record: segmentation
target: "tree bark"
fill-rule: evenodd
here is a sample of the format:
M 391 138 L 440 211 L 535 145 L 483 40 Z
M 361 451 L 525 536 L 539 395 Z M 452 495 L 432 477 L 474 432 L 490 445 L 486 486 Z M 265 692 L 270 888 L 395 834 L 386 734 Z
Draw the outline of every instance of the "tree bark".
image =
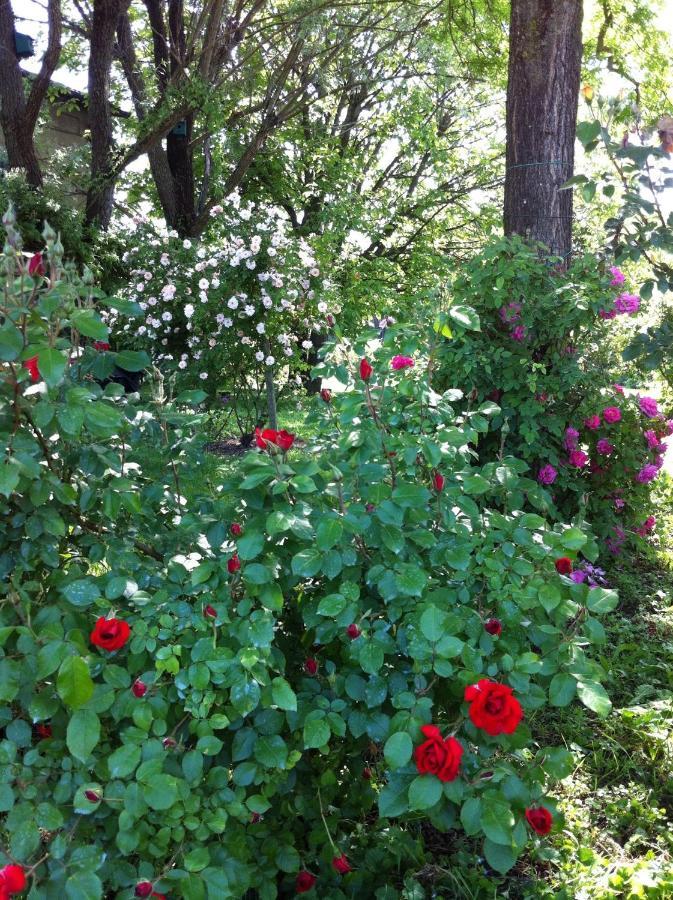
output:
M 173 178 L 175 206 L 175 227 L 180 236 L 192 235 L 196 216 L 196 202 L 193 163 L 193 154 L 191 144 L 194 117 L 191 113 L 185 117 L 186 125 L 186 135 L 176 135 L 172 131 L 168 133 L 166 141 L 168 162 Z M 185 33 L 183 0 L 168 0 L 168 22 L 169 28 L 171 77 L 178 79 L 186 63 L 186 38 Z
M 114 192 L 114 181 L 109 175 L 113 142 L 113 126 L 110 102 L 110 75 L 115 46 L 115 34 L 120 17 L 128 5 L 129 0 L 94 0 L 90 44 L 88 78 L 89 126 L 91 137 L 91 179 L 87 194 L 85 218 L 88 225 L 95 224 L 105 231 L 109 227 L 112 212 Z
M 506 123 L 506 167 L 504 210 L 504 228 L 507 235 L 517 234 L 543 243 L 552 255 L 561 257 L 566 265 L 572 248 L 572 191 L 559 189 L 573 174 L 575 136 L 582 52 L 581 32 L 582 16 L 582 0 L 512 0 L 511 7 Z

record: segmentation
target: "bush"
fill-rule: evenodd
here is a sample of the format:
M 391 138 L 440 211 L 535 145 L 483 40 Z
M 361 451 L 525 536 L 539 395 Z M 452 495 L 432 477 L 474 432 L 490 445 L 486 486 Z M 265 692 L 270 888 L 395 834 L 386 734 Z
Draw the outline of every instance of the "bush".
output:
M 76 896 L 241 897 L 252 887 L 262 899 L 311 888 L 317 897 L 394 896 L 389 885 L 419 857 L 411 832 L 420 818 L 455 833 L 470 854 L 479 842 L 490 867 L 507 872 L 535 834 L 561 828 L 562 816 L 546 787 L 572 770 L 572 756 L 565 748 L 538 746 L 534 736 L 537 710 L 579 700 L 601 715 L 611 708 L 590 649 L 604 634 L 596 616 L 615 607 L 616 593 L 567 578 L 577 551 L 595 559 L 596 543 L 578 526 L 548 525 L 540 514 L 519 511 L 524 502 L 544 506 L 544 492 L 513 457 L 479 467 L 470 448 L 497 406 L 457 416 L 449 396 L 432 392 L 422 357 L 424 336 L 391 331 L 370 375 L 336 399 L 325 393 L 316 412 L 320 438 L 299 453 L 291 434 L 266 431 L 243 463 L 243 479 L 188 504 L 180 494 L 175 458 L 185 418 L 175 407 L 135 407 L 115 384 L 102 388 L 90 375 L 107 351 L 91 285 L 62 267 L 58 246 L 48 233 L 47 279 L 35 263 L 30 275 L 17 255 L 19 240 L 10 218 L 4 257 L 5 320 L 1 330 L 0 426 L 8 449 L 0 465 L 2 598 L 0 605 L 0 718 L 2 724 L 0 797 L 7 837 L 0 861 L 23 866 L 31 877 L 31 897 Z M 158 484 L 144 479 L 141 462 L 151 439 L 168 476 Z

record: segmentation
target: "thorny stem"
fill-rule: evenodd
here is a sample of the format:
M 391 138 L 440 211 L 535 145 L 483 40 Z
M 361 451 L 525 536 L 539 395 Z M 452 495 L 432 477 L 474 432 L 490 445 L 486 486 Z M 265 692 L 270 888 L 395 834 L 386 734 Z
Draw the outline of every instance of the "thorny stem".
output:
M 333 840 L 328 827 L 325 817 L 323 809 L 321 794 L 320 789 L 318 789 L 318 796 L 320 813 L 324 826 L 328 839 L 333 850 L 336 854 L 340 853 Z

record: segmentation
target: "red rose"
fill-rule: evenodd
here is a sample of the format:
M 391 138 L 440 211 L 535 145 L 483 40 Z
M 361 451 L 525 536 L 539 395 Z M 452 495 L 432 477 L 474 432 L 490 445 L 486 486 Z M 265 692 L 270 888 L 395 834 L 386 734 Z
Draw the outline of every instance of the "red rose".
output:
M 363 381 L 368 382 L 370 379 L 373 372 L 373 368 L 365 357 L 360 361 L 359 370 L 360 376 Z
M 525 817 L 532 829 L 538 834 L 542 836 L 546 835 L 551 831 L 553 820 L 551 813 L 545 807 L 530 807 L 525 810 Z
M 136 679 L 133 683 L 131 687 L 132 692 L 136 698 L 142 698 L 146 694 L 148 689 L 146 684 L 140 679 Z
M 22 362 L 23 367 L 29 371 L 31 378 L 32 382 L 38 382 L 41 376 L 38 367 L 38 356 L 34 356 Z
M 469 716 L 475 727 L 484 729 L 489 735 L 494 736 L 504 733 L 509 734 L 513 733 L 524 715 L 519 702 L 513 695 L 513 691 L 510 687 L 483 678 L 475 685 L 466 686 L 464 698 L 470 703 Z
M 52 729 L 50 725 L 46 723 L 39 723 L 35 725 L 35 731 L 38 736 L 42 739 L 52 738 Z
M 277 432 L 275 442 L 278 447 L 286 453 L 291 448 L 295 440 L 295 436 L 285 430 L 281 430 Z
M 175 739 L 171 737 L 165 737 L 162 742 L 164 749 L 169 750 L 174 748 L 178 745 Z
M 148 881 L 143 881 L 137 883 L 135 887 L 134 893 L 136 897 L 143 898 L 147 898 L 152 894 L 153 890 L 153 884 Z
M 500 636 L 502 632 L 502 623 L 498 619 L 492 618 L 484 622 L 484 628 L 488 634 L 495 636 Z
M 572 571 L 572 562 L 570 558 L 566 557 L 560 557 L 555 562 L 555 567 L 557 572 L 562 575 L 569 575 Z
M 310 676 L 315 676 L 318 670 L 319 666 L 318 661 L 314 658 L 307 658 L 304 664 L 304 669 Z
M 254 811 L 251 815 L 250 822 L 251 824 L 255 824 L 259 823 L 262 819 L 262 817 L 259 813 L 255 812 Z
M 285 430 L 278 431 L 271 429 L 265 429 L 262 431 L 256 427 L 255 435 L 257 446 L 261 449 L 265 450 L 269 449 L 269 444 L 275 445 L 285 452 L 290 449 L 295 440 L 295 435 L 291 434 Z
M 232 574 L 239 570 L 241 566 L 240 560 L 237 554 L 235 554 L 228 560 L 227 564 L 228 572 Z
M 26 876 L 23 867 L 19 865 L 8 865 L 0 870 L 0 897 L 4 891 L 6 896 L 24 891 L 27 885 Z
M 84 791 L 84 795 L 87 800 L 93 803 L 99 802 L 100 798 L 99 794 L 95 791 L 89 789 Z
M 28 262 L 28 272 L 30 276 L 35 277 L 43 276 L 45 273 L 45 269 L 42 254 L 40 253 L 35 253 Z
M 242 535 L 243 531 L 242 526 L 238 523 L 232 523 L 230 527 L 230 531 L 233 536 L 237 537 Z
M 93 344 L 94 349 L 98 351 L 110 351 L 110 345 L 108 342 L 100 341 L 95 341 Z
M 439 493 L 442 492 L 443 488 L 445 484 L 445 477 L 438 472 L 434 472 L 432 481 L 434 490 Z
M 212 605 L 209 604 L 204 607 L 204 616 L 211 618 L 217 618 L 217 612 Z
M 312 889 L 317 880 L 316 876 L 306 870 L 302 870 L 297 874 L 295 886 L 296 893 L 298 894 L 307 892 Z
M 362 775 L 363 779 L 370 781 L 372 777 L 372 772 L 370 768 L 366 767 L 362 770 Z
M 320 396 L 323 401 L 328 405 L 331 401 L 332 397 L 331 392 L 327 389 L 322 389 L 320 392 Z
M 332 865 L 336 872 L 340 874 L 345 874 L 351 871 L 351 867 L 345 854 L 338 855 L 340 856 L 335 856 L 332 860 Z
M 104 617 L 99 617 L 93 630 L 90 636 L 91 643 L 108 651 L 113 651 L 122 648 L 129 638 L 130 634 L 130 628 L 127 622 L 113 617 L 108 619 Z
M 360 636 L 361 632 L 358 626 L 354 622 L 348 626 L 346 630 L 347 634 L 351 639 L 355 639 Z
M 333 327 L 335 323 L 335 318 L 332 314 L 328 314 L 326 317 L 326 322 L 329 327 Z
M 460 743 L 453 736 L 443 740 L 438 726 L 433 725 L 426 725 L 421 727 L 421 732 L 428 739 L 415 750 L 415 757 L 418 773 L 436 775 L 441 781 L 448 782 L 455 779 L 459 770 L 463 749 Z

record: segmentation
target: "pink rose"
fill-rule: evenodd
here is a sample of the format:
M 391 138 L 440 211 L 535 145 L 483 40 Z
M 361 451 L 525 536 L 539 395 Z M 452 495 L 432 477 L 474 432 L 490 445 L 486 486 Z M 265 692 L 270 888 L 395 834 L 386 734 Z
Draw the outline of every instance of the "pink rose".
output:
M 606 423 L 611 424 L 618 423 L 621 419 L 621 411 L 616 407 L 608 407 L 603 410 L 603 417 Z
M 642 413 L 651 418 L 655 418 L 659 413 L 657 401 L 650 397 L 641 397 L 639 400 L 639 407 Z
M 585 427 L 591 430 L 596 430 L 600 427 L 601 423 L 600 416 L 596 415 L 593 415 L 584 420 Z
M 612 266 L 609 269 L 612 279 L 609 286 L 618 286 L 622 285 L 625 281 L 625 275 L 621 272 L 619 268 Z
M 598 453 L 602 455 L 611 455 L 614 451 L 614 446 L 607 439 L 603 438 L 598 441 L 596 447 Z
M 414 360 L 410 357 L 398 355 L 391 360 L 391 365 L 394 370 L 401 370 L 410 367 L 414 367 Z
M 571 451 L 569 455 L 569 464 L 574 467 L 581 468 L 585 466 L 588 461 L 588 457 L 586 453 L 580 450 L 575 449 Z
M 547 464 L 541 468 L 538 473 L 538 483 L 545 485 L 549 485 L 553 483 L 557 476 L 557 472 L 553 466 L 549 464 Z
M 564 440 L 563 444 L 565 449 L 569 451 L 577 448 L 578 441 L 579 435 L 579 431 L 571 427 L 566 428 Z
M 614 300 L 614 306 L 618 313 L 623 314 L 632 314 L 638 311 L 640 304 L 640 299 L 638 296 L 626 293 L 622 293 Z

